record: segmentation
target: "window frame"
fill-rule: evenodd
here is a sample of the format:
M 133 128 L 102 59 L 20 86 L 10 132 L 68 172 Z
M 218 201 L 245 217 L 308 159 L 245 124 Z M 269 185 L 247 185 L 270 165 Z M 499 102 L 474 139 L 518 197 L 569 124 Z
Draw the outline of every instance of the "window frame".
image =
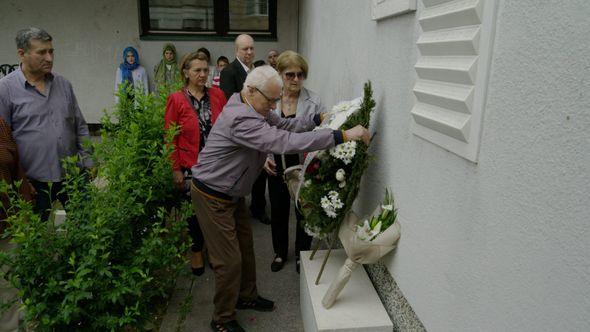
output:
M 268 0 L 268 10 L 269 30 L 248 30 L 230 31 L 229 0 L 213 0 L 214 12 L 213 16 L 214 20 L 214 31 L 171 31 L 151 29 L 149 13 L 149 0 L 138 0 L 140 40 L 147 40 L 233 40 L 237 35 L 246 33 L 259 40 L 277 40 L 277 0 Z M 222 16 L 217 14 L 222 12 Z M 252 15 L 256 17 L 261 15 Z

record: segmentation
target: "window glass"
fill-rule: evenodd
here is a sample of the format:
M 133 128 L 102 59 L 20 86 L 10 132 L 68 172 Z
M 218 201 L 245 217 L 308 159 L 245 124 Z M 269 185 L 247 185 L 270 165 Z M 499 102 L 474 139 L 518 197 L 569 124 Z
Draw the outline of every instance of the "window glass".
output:
M 150 30 L 195 31 L 215 31 L 214 20 L 214 0 L 149 0 L 149 14 Z
M 235 0 L 229 2 L 229 10 L 230 14 L 229 27 L 230 31 L 269 31 L 268 6 L 268 0 Z
M 198 36 L 231 37 L 241 33 L 247 33 L 255 37 L 267 37 L 276 38 L 277 16 L 277 0 L 139 0 L 141 37 L 160 36 Z

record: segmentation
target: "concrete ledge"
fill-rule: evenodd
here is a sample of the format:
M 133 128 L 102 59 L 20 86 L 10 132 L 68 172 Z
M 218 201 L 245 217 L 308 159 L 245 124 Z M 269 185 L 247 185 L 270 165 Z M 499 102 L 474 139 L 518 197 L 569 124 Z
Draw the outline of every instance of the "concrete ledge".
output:
M 365 270 L 361 267 L 357 268 L 353 273 L 347 285 L 342 291 L 331 309 L 326 309 L 322 306 L 321 301 L 330 284 L 347 257 L 344 249 L 333 250 L 327 263 L 320 284 L 315 286 L 315 280 L 320 269 L 327 250 L 318 251 L 313 261 L 308 260 L 312 251 L 301 252 L 300 298 L 303 323 L 306 332 L 327 331 L 349 332 L 354 331 L 382 331 L 392 332 L 393 324 L 382 304 Z

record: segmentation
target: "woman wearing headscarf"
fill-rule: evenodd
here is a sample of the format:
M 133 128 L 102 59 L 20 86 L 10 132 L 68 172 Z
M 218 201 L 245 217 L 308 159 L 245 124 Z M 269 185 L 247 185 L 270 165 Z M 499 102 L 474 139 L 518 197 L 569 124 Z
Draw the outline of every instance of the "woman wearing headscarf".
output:
M 162 85 L 165 89 L 169 89 L 178 83 L 182 83 L 182 77 L 179 69 L 177 63 L 177 52 L 175 46 L 170 43 L 166 43 L 163 48 L 163 58 L 155 68 L 154 71 L 155 88 L 157 92 Z
M 120 85 L 126 82 L 128 84 L 133 86 L 134 94 L 143 94 L 148 95 L 149 91 L 148 78 L 147 73 L 144 68 L 140 64 L 138 52 L 134 47 L 127 47 L 123 52 L 123 61 L 117 69 L 115 83 L 115 93 L 119 91 Z M 116 101 L 118 102 L 118 97 L 116 97 Z
M 171 157 L 173 161 L 173 181 L 177 188 L 183 192 L 186 199 L 190 202 L 190 193 L 191 167 L 197 163 L 199 153 L 203 148 L 212 127 L 227 102 L 224 93 L 217 87 L 206 88 L 206 83 L 209 72 L 208 59 L 205 55 L 199 52 L 194 52 L 184 58 L 181 67 L 185 85 L 181 90 L 170 95 L 167 100 L 165 118 L 166 129 L 174 124 L 180 128 L 173 141 L 174 147 Z M 190 235 L 193 242 L 191 248 L 192 253 L 191 266 L 193 274 L 200 275 L 204 273 L 204 265 L 202 251 L 204 239 L 196 217 L 193 213 L 187 220 Z
M 34 193 L 34 189 L 27 180 L 24 171 L 19 166 L 18 150 L 14 139 L 11 134 L 10 125 L 0 116 L 0 181 L 4 181 L 11 185 L 16 181 L 21 181 L 19 192 L 24 199 L 30 201 Z M 15 303 L 4 310 L 0 310 L 0 331 L 18 331 L 19 320 L 18 303 Z M 0 194 L 0 200 L 2 205 L 0 208 L 0 251 L 9 250 L 14 246 L 10 243 L 10 238 L 4 238 L 3 234 L 6 227 L 7 210 L 9 212 L 9 198 L 4 194 Z M 7 280 L 0 278 L 0 303 L 7 303 L 14 299 L 17 295 L 17 290 L 12 287 Z

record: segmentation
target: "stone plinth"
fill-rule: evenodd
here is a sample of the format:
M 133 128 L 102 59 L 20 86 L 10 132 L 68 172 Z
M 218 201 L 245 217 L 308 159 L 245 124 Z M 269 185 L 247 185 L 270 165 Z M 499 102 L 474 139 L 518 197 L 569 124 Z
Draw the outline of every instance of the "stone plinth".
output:
M 315 286 L 315 280 L 320 269 L 327 250 L 318 251 L 312 261 L 308 260 L 312 251 L 301 252 L 300 299 L 304 328 L 306 332 L 327 331 L 349 332 L 354 331 L 389 332 L 393 331 L 393 325 L 378 296 L 364 268 L 360 267 L 354 271 L 348 283 L 338 297 L 332 308 L 326 309 L 322 306 L 321 301 L 330 284 L 347 257 L 343 249 L 332 251 L 319 284 Z

